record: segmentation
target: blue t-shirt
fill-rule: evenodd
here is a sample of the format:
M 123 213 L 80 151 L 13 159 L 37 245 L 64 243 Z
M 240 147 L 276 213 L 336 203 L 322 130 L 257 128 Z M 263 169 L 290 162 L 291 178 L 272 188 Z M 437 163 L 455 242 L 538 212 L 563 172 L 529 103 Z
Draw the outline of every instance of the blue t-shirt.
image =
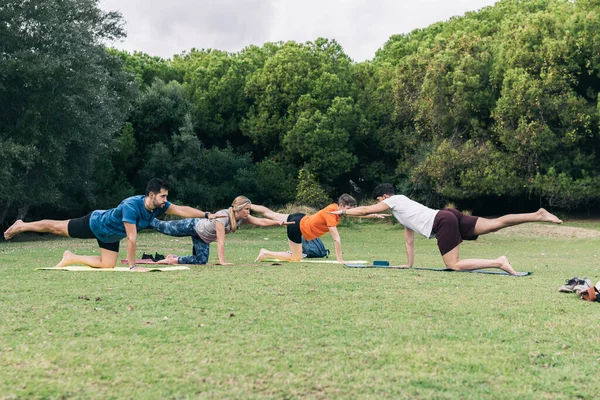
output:
M 98 239 L 106 243 L 113 243 L 119 241 L 127 236 L 123 222 L 135 224 L 138 231 L 148 227 L 152 219 L 164 214 L 171 204 L 168 200 L 163 208 L 147 211 L 144 204 L 145 195 L 136 195 L 128 198 L 124 200 L 115 208 L 108 210 L 97 210 L 93 212 L 90 218 L 90 229 Z

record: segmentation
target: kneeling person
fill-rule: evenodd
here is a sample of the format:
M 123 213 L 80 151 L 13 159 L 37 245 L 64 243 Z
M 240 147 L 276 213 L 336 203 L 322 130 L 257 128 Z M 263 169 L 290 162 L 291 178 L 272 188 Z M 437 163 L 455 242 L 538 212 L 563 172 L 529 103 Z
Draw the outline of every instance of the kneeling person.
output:
M 494 260 L 488 259 L 467 259 L 461 260 L 459 256 L 460 244 L 463 240 L 476 240 L 478 236 L 497 231 L 507 227 L 530 222 L 546 222 L 558 224 L 563 223 L 560 219 L 542 208 L 533 213 L 517 214 L 512 214 L 493 219 L 465 215 L 455 209 L 434 210 L 408 198 L 403 195 L 395 195 L 393 185 L 385 183 L 376 187 L 373 194 L 379 203 L 374 205 L 357 207 L 345 212 L 349 215 L 361 216 L 366 214 L 382 212 L 391 208 L 393 216 L 405 227 L 404 233 L 406 249 L 408 258 L 408 268 L 412 267 L 414 262 L 414 231 L 428 238 L 436 237 L 439 249 L 446 267 L 455 270 L 472 270 L 486 268 L 499 268 L 511 274 L 517 274 L 507 259 L 504 255 Z M 341 214 L 341 211 L 336 211 L 331 214 Z
M 217 241 L 218 260 L 220 265 L 233 265 L 225 261 L 225 235 L 234 232 L 244 223 L 261 227 L 288 225 L 288 222 L 257 218 L 250 215 L 251 207 L 251 202 L 246 196 L 237 196 L 229 208 L 221 210 L 216 214 L 224 216 L 213 220 L 190 218 L 177 221 L 161 221 L 155 218 L 150 225 L 159 232 L 167 235 L 179 237 L 191 237 L 193 245 L 193 254 L 180 257 L 170 254 L 163 260 L 157 262 L 163 264 L 207 264 L 209 257 L 210 243 Z
M 168 183 L 163 180 L 154 178 L 148 182 L 145 195 L 132 196 L 124 200 L 115 208 L 107 210 L 96 210 L 83 217 L 67 220 L 43 220 L 32 222 L 25 222 L 18 220 L 3 234 L 6 241 L 18 234 L 29 231 L 34 232 L 45 232 L 68 237 L 84 239 L 96 239 L 100 248 L 100 256 L 81 256 L 65 250 L 62 260 L 54 267 L 59 268 L 75 264 L 81 264 L 96 268 L 114 268 L 117 262 L 120 240 L 128 237 L 127 252 L 127 257 L 130 269 L 141 272 L 149 271 L 147 268 L 136 267 L 135 263 L 137 244 L 137 232 L 147 227 L 153 219 L 165 213 L 185 217 L 194 217 L 215 218 L 216 216 L 191 207 L 174 205 L 167 201 L 168 191 Z
M 343 263 L 341 241 L 337 226 L 340 221 L 340 216 L 331 212 L 336 211 L 337 214 L 345 214 L 346 211 L 356 206 L 356 200 L 351 196 L 347 194 L 342 194 L 339 198 L 337 203 L 332 204 L 319 211 L 313 215 L 306 215 L 302 213 L 286 214 L 275 212 L 263 206 L 252 205 L 252 211 L 260 213 L 268 218 L 280 221 L 294 222 L 296 224 L 288 225 L 287 232 L 288 241 L 290 252 L 276 252 L 265 249 L 261 249 L 258 256 L 255 261 L 260 261 L 266 258 L 274 258 L 282 260 L 295 261 L 300 261 L 302 258 L 302 237 L 308 241 L 322 236 L 328 232 L 330 233 L 334 241 L 336 257 L 338 262 Z M 384 216 L 377 214 L 365 215 L 369 218 L 381 218 Z

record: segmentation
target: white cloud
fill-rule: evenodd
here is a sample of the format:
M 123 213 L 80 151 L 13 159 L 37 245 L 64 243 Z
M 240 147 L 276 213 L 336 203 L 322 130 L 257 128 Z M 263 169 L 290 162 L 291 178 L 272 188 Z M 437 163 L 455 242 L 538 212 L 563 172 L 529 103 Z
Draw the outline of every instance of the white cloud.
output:
M 409 32 L 417 28 L 423 28 L 440 21 L 494 4 L 496 0 L 421 0 L 417 1 L 391 0 L 204 0 L 196 1 L 184 0 L 100 0 L 100 7 L 106 11 L 119 10 L 126 21 L 127 39 L 113 46 L 131 51 L 136 50 L 167 58 L 193 48 L 210 48 L 234 52 L 252 44 L 260 46 L 267 42 L 294 40 L 300 42 L 313 41 L 320 37 L 336 40 L 342 45 L 346 53 L 357 62 L 373 58 L 377 49 L 383 46 L 390 36 Z

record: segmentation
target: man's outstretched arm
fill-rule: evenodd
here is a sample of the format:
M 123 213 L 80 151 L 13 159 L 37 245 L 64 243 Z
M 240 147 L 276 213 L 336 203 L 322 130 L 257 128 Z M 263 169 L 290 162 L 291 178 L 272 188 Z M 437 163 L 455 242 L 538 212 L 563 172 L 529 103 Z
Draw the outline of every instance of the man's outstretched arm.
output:
M 375 213 L 379 213 L 389 209 L 389 207 L 385 202 L 381 202 L 373 205 L 356 207 L 350 209 L 344 210 L 332 211 L 328 213 L 333 214 L 344 215 L 357 216 L 362 216 Z
M 213 219 L 223 217 L 227 217 L 227 215 L 219 214 L 212 214 L 192 207 L 186 206 L 182 206 L 171 204 L 167 210 L 166 209 L 166 214 L 173 215 L 177 215 L 184 218 L 205 218 L 208 214 L 208 219 Z

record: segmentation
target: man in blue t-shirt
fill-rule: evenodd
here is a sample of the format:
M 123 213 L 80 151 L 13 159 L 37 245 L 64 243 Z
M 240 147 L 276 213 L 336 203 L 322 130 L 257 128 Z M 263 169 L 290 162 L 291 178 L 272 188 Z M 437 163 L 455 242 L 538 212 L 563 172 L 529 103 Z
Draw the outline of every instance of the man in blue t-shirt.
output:
M 97 240 L 100 248 L 100 256 L 80 256 L 65 250 L 62 260 L 54 267 L 58 268 L 74 264 L 82 264 L 96 268 L 114 268 L 117 262 L 120 239 L 128 238 L 127 247 L 127 257 L 130 269 L 141 272 L 149 271 L 147 268 L 140 268 L 135 265 L 137 241 L 137 232 L 142 229 L 147 228 L 153 219 L 164 214 L 176 215 L 186 218 L 206 218 L 213 219 L 220 216 L 186 206 L 178 206 L 167 201 L 169 187 L 166 181 L 155 178 L 148 182 L 145 195 L 132 196 L 124 200 L 115 208 L 108 210 L 96 210 L 83 217 L 67 220 L 44 220 L 32 222 L 25 222 L 18 220 L 8 229 L 4 233 L 4 238 L 8 240 L 20 233 L 29 231 L 36 232 L 47 232 L 68 237 L 86 239 L 93 238 Z

